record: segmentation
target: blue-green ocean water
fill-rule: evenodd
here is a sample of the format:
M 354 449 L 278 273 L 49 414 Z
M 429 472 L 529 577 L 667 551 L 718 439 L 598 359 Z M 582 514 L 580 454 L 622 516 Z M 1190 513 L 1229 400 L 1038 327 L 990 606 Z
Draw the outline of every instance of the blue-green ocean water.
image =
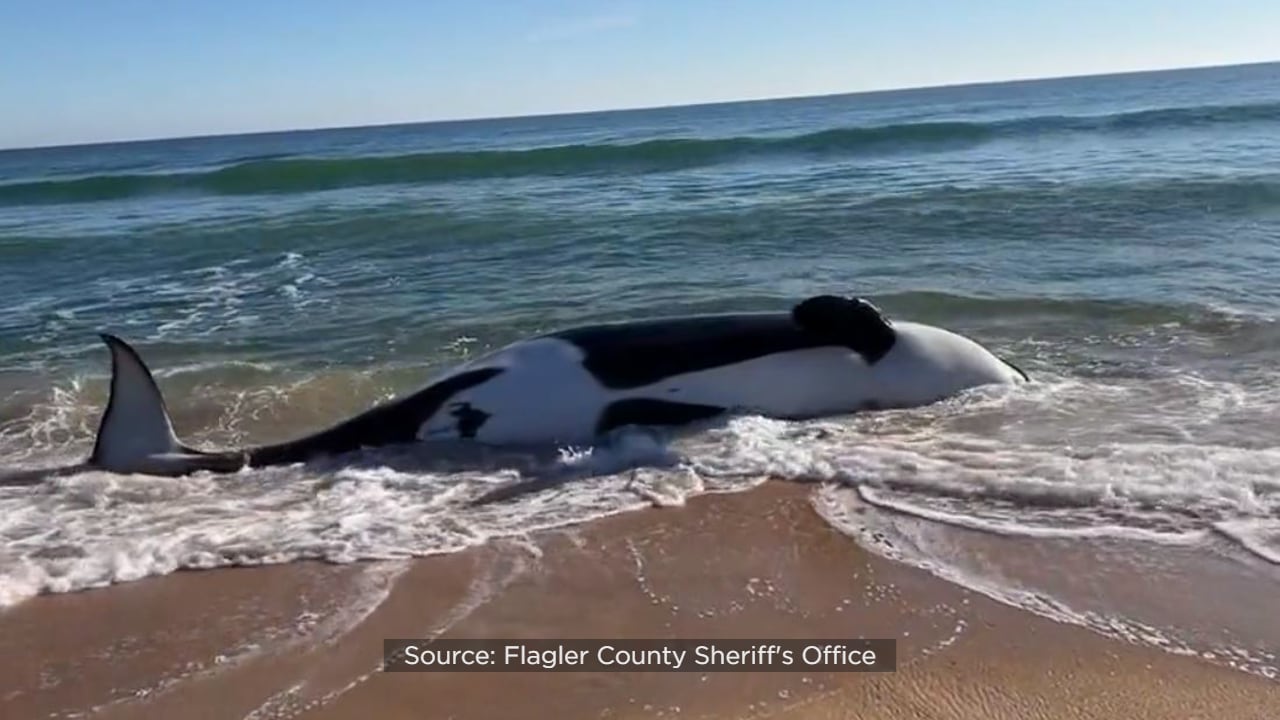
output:
M 785 303 L 806 293 L 837 290 L 879 296 L 916 294 L 888 307 L 948 315 L 948 299 L 920 293 L 1006 301 L 976 315 L 985 316 L 1037 302 L 1092 300 L 1141 306 L 1158 318 L 1222 309 L 1267 314 L 1280 307 L 1280 289 L 1274 281 L 1280 208 L 1280 68 L 1262 66 L 597 114 L 177 140 L 0 152 L 0 371 L 96 364 L 93 332 L 108 329 L 163 346 L 151 354 L 160 361 L 222 355 L 317 365 L 419 360 L 454 334 L 486 337 L 594 317 Z
M 104 398 L 107 363 L 95 333 L 109 330 L 135 342 L 157 371 L 182 435 L 213 445 L 273 440 L 314 429 L 423 381 L 449 362 L 534 332 L 587 321 L 687 312 L 783 308 L 812 293 L 868 295 L 891 314 L 964 331 L 1025 368 L 1037 382 L 1015 391 L 982 391 L 935 407 L 795 424 L 746 417 L 693 436 L 664 440 L 642 435 L 607 449 L 574 449 L 552 459 L 502 458 L 448 467 L 374 455 L 352 465 L 283 469 L 179 482 L 84 473 L 41 487 L 0 489 L 0 602 L 196 567 L 320 557 L 337 561 L 447 552 L 498 537 L 779 477 L 822 482 L 814 501 L 833 524 L 856 536 L 872 509 L 1010 535 L 1119 538 L 1175 546 L 1225 547 L 1251 561 L 1280 559 L 1280 252 L 1280 64 L 607 113 L 156 141 L 0 152 L 0 463 L 18 468 L 83 458 Z M 571 478 L 555 490 L 477 510 L 460 503 L 498 483 L 547 471 Z

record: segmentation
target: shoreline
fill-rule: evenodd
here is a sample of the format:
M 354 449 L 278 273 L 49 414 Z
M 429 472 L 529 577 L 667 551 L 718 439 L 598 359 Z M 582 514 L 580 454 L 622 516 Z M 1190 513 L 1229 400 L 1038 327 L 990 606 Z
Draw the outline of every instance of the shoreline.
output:
M 1200 659 L 1110 639 L 1085 628 L 1056 623 L 868 552 L 823 522 L 812 506 L 810 486 L 772 481 L 745 492 L 699 495 L 682 506 L 623 513 L 582 525 L 536 533 L 526 541 L 497 541 L 453 554 L 336 566 L 318 562 L 181 572 L 104 589 L 33 598 L 0 614 L 0 715 L 7 717 L 216 718 L 510 717 L 513 708 L 532 717 L 760 717 L 1151 718 L 1223 715 L 1244 718 L 1274 717 L 1280 684 Z M 384 638 L 849 638 L 896 637 L 898 657 L 896 673 L 779 672 L 509 672 L 378 673 Z

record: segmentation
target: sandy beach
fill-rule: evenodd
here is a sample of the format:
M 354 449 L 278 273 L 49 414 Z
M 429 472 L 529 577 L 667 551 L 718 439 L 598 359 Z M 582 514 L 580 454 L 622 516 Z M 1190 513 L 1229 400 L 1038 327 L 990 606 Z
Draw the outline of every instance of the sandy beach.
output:
M 653 509 L 438 557 L 345 565 L 313 563 L 189 572 L 73 594 L 37 597 L 0 614 L 0 716 L 8 718 L 528 718 L 837 718 L 1273 718 L 1280 704 L 1280 684 L 1205 661 L 1109 639 L 1083 628 L 1055 623 L 869 554 L 821 521 L 811 505 L 812 487 L 770 482 L 751 492 L 698 496 L 683 507 Z M 383 638 L 790 638 L 891 637 L 899 640 L 897 673 L 379 673 Z

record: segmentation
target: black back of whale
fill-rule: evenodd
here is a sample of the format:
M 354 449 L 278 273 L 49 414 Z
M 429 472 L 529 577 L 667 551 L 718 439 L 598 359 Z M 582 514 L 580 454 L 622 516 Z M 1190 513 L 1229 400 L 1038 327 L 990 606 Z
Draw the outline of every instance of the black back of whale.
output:
M 772 354 L 829 346 L 846 347 L 860 354 L 868 364 L 874 364 L 891 349 L 897 336 L 888 322 L 875 307 L 863 300 L 830 296 L 816 296 L 796 305 L 790 313 L 754 313 L 680 317 L 588 326 L 564 330 L 547 336 L 570 342 L 584 351 L 583 366 L 606 387 L 613 389 L 639 388 L 672 376 L 739 363 Z
M 366 448 L 413 442 L 420 426 L 458 393 L 487 381 L 503 372 L 502 368 L 482 368 L 451 376 L 411 395 L 376 406 L 352 418 L 309 436 L 273 445 L 256 447 L 248 451 L 248 465 L 257 467 L 301 462 L 319 455 L 336 455 Z M 465 411 L 454 414 L 459 417 L 460 435 L 477 421 Z
M 606 387 L 613 389 L 642 387 L 667 377 L 733 364 L 772 354 L 826 346 L 843 346 L 858 352 L 870 364 L 879 360 L 894 345 L 895 333 L 877 309 L 865 300 L 819 295 L 799 303 L 788 313 L 748 313 L 667 318 L 571 328 L 544 336 L 572 343 L 584 352 L 583 366 Z M 504 372 L 501 368 L 480 368 L 454 375 L 406 397 L 381 405 L 325 430 L 297 440 L 249 450 L 249 465 L 258 466 L 294 462 L 321 454 L 337 454 L 367 447 L 409 442 L 415 438 L 418 427 L 462 391 L 481 384 Z M 726 409 L 660 400 L 631 400 L 609 404 L 597 420 L 597 430 L 603 433 L 624 425 L 678 425 L 710 417 Z M 484 408 L 467 406 L 454 409 L 460 437 L 472 437 L 489 416 Z

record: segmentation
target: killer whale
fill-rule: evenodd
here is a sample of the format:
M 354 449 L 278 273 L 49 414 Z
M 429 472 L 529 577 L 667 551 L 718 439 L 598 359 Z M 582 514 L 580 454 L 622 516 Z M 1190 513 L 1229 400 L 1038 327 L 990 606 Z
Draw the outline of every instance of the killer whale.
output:
M 298 463 L 366 448 L 433 440 L 468 440 L 497 445 L 589 442 L 624 426 L 682 426 L 734 412 L 759 414 L 780 419 L 801 419 L 876 409 L 925 405 L 978 385 L 1024 381 L 1027 375 L 969 338 L 941 328 L 887 318 L 867 300 L 822 294 L 799 302 L 788 312 L 743 313 L 662 318 L 576 327 L 525 339 L 454 368 L 416 392 L 379 405 L 321 431 L 283 443 L 209 452 L 179 441 L 158 385 L 136 349 L 114 335 L 102 334 L 113 360 L 110 394 L 87 466 L 109 471 L 176 476 L 199 471 L 234 472 L 244 468 Z

